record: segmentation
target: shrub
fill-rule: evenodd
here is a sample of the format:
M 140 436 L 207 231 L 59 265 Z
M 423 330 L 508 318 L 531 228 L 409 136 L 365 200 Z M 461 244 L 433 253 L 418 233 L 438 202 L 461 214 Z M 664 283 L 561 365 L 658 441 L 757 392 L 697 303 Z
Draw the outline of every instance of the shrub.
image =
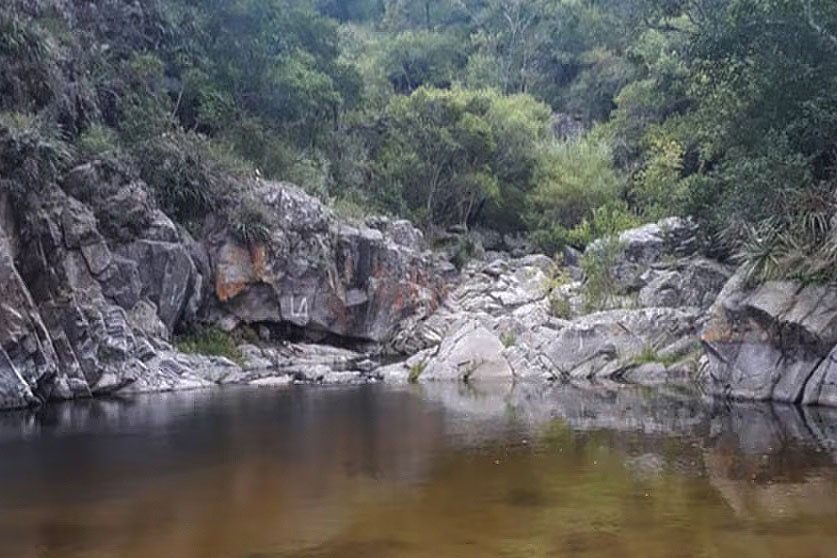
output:
M 616 267 L 624 256 L 624 245 L 614 236 L 609 236 L 601 239 L 587 250 L 581 258 L 580 265 L 586 276 L 584 288 L 584 303 L 586 311 L 597 311 L 606 309 L 612 306 L 616 298 L 620 294 L 618 280 L 614 273 Z
M 572 304 L 567 296 L 559 293 L 552 293 L 549 297 L 550 311 L 553 316 L 560 319 L 568 319 L 572 318 L 573 312 Z
M 232 215 L 231 230 L 234 236 L 241 242 L 249 245 L 254 243 L 267 241 L 270 237 L 271 233 L 271 220 L 267 210 L 263 205 L 256 200 L 250 197 L 244 197 Z
M 99 124 L 93 124 L 84 131 L 79 138 L 77 143 L 78 147 L 78 154 L 83 157 L 88 158 L 115 157 L 121 154 L 121 149 L 117 133 L 109 127 Z
M 477 253 L 478 248 L 476 242 L 468 235 L 466 234 L 459 237 L 453 251 L 452 262 L 460 271 L 474 258 Z
M 536 188 L 527 196 L 527 221 L 536 234 L 537 240 L 555 250 L 569 241 L 568 231 L 593 217 L 593 210 L 617 199 L 622 185 L 622 179 L 612 166 L 610 149 L 604 142 L 589 136 L 582 139 L 565 142 L 549 147 L 549 153 L 542 159 L 543 163 L 539 170 Z
M 39 110 L 45 107 L 54 99 L 59 78 L 57 46 L 49 34 L 34 21 L 14 12 L 14 8 L 0 8 L 0 109 L 5 110 L 21 108 Z
M 66 142 L 60 129 L 54 122 L 44 116 L 15 112 L 0 112 L 0 140 L 9 139 L 10 145 L 0 153 L 0 175 L 15 180 L 26 189 L 36 190 L 46 183 L 56 180 L 61 171 L 72 159 L 74 154 L 71 145 Z
M 505 348 L 509 348 L 515 346 L 517 343 L 517 335 L 513 332 L 507 332 L 502 335 L 500 339 L 502 343 Z
M 158 202 L 162 210 L 183 224 L 203 217 L 209 212 L 216 210 L 229 213 L 250 182 L 251 171 L 245 163 L 235 157 L 228 149 L 196 133 L 176 131 L 164 134 L 134 147 L 133 153 L 143 178 L 153 189 Z
M 238 349 L 234 338 L 229 334 L 215 327 L 202 327 L 190 333 L 176 337 L 175 343 L 179 351 L 190 354 L 196 354 L 208 356 L 218 356 L 227 358 L 235 362 L 239 363 L 243 360 L 243 356 Z

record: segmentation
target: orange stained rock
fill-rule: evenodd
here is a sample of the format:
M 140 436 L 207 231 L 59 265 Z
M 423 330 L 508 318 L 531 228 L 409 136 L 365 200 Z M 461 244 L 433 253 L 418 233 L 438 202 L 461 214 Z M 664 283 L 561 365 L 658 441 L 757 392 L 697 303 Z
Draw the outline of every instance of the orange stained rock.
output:
M 249 285 L 261 281 L 268 281 L 267 253 L 265 245 L 260 243 L 246 247 L 238 245 L 229 244 L 223 248 L 219 256 L 219 262 L 216 269 L 216 277 L 215 286 L 217 298 L 222 302 L 230 300 L 239 294 Z

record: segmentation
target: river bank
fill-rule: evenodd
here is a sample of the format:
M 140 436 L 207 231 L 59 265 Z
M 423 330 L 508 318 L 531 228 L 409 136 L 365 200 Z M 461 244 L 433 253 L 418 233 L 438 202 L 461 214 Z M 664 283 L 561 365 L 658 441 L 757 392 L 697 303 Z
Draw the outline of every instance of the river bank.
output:
M 255 189 L 271 220 L 269 239 L 242 244 L 223 221 L 210 214 L 200 229 L 190 232 L 156 209 L 144 184 L 105 162 L 80 166 L 24 203 L 3 197 L 0 215 L 0 278 L 6 297 L 1 328 L 0 407 L 12 408 L 94 396 L 196 389 L 233 384 L 273 387 L 294 383 L 343 384 L 375 382 L 482 381 L 605 379 L 637 384 L 696 383 L 717 397 L 837 405 L 837 378 L 830 354 L 837 341 L 837 289 L 776 282 L 750 286 L 733 266 L 704 257 L 696 226 L 687 219 L 672 218 L 620 233 L 618 238 L 592 244 L 584 255 L 568 250 L 558 259 L 535 253 L 525 239 L 483 231 L 436 232 L 431 242 L 409 222 L 378 218 L 347 220 L 291 184 L 257 181 Z M 238 342 L 235 358 L 182 353 L 175 340 L 179 332 L 208 327 Z M 87 195 L 109 187 L 110 198 Z

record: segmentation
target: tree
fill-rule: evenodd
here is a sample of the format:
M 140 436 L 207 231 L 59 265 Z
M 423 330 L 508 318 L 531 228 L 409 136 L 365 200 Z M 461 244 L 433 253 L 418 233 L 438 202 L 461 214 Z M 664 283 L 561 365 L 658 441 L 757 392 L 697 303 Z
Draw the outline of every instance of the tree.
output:
M 407 97 L 394 97 L 387 110 L 388 129 L 381 147 L 376 154 L 379 183 L 399 185 L 402 198 L 413 215 L 427 222 L 442 224 L 473 223 L 488 206 L 502 210 L 494 213 L 511 223 L 519 216 L 507 215 L 514 199 L 531 189 L 538 143 L 545 141 L 549 110 L 529 97 L 505 97 L 490 91 L 439 90 L 424 87 Z

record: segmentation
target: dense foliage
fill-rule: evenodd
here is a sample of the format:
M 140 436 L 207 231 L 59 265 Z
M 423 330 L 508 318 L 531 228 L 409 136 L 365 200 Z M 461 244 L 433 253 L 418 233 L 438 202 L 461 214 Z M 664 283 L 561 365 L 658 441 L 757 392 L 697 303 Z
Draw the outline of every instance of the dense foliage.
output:
M 164 208 L 185 222 L 222 207 L 238 218 L 243 238 L 259 237 L 258 210 L 242 201 L 244 177 L 256 174 L 295 181 L 347 212 L 380 211 L 408 216 L 428 225 L 485 225 L 505 230 L 529 229 L 544 248 L 581 247 L 595 237 L 649 219 L 675 214 L 694 216 L 720 252 L 741 254 L 758 279 L 792 274 L 807 280 L 831 280 L 837 276 L 837 208 L 835 173 L 837 126 L 837 2 L 822 0 L 155 0 L 138 5 L 119 1 L 77 6 L 70 12 L 25 0 L 12 0 L 0 9 L 0 109 L 3 123 L 29 123 L 18 133 L 60 129 L 42 140 L 61 147 L 60 165 L 100 156 L 127 159 L 155 189 Z

